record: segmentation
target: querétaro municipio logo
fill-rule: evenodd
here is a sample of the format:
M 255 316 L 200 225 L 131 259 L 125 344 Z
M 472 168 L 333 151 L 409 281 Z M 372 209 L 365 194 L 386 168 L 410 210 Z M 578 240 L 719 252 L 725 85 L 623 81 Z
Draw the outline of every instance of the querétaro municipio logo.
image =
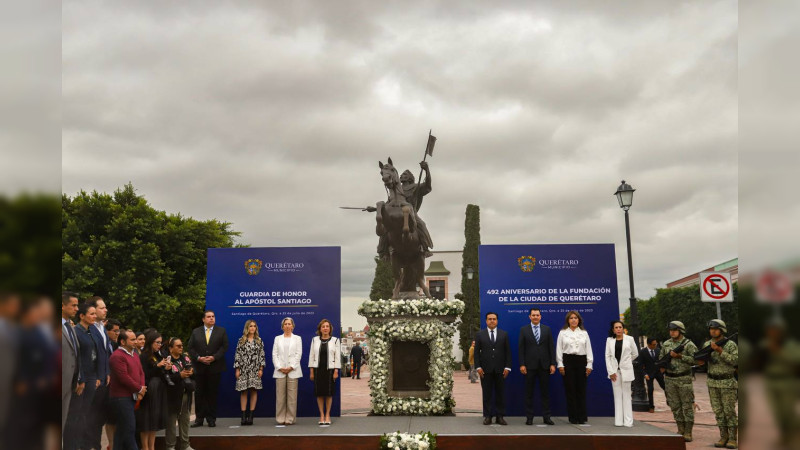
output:
M 529 256 L 520 256 L 517 261 L 520 268 L 523 272 L 532 272 L 536 264 L 536 258 Z
M 260 259 L 248 259 L 244 264 L 247 273 L 252 276 L 257 275 L 261 270 L 263 263 Z

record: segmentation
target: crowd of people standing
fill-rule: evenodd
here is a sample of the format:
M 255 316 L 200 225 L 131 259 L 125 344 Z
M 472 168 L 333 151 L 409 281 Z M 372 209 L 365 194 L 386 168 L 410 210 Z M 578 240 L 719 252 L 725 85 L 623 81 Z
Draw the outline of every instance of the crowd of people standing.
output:
M 670 338 L 660 347 L 657 339 L 649 338 L 646 347 L 639 349 L 633 337 L 626 334 L 625 325 L 620 320 L 612 321 L 606 342 L 604 354 L 607 377 L 612 384 L 615 426 L 634 426 L 631 385 L 635 378 L 635 368 L 641 368 L 647 385 L 650 413 L 654 411 L 653 394 L 655 381 L 664 389 L 679 432 L 688 443 L 693 440 L 694 411 L 693 366 L 708 365 L 708 387 L 712 406 L 720 433 L 716 447 L 738 448 L 738 421 L 736 411 L 738 384 L 736 376 L 738 361 L 738 348 L 736 343 L 726 338 L 727 327 L 721 319 L 708 321 L 709 339 L 704 345 L 709 355 L 701 358 L 696 345 L 684 336 L 685 328 L 681 321 L 671 321 L 668 326 Z M 520 373 L 525 377 L 525 396 L 526 425 L 533 425 L 535 386 L 539 385 L 540 405 L 543 423 L 554 426 L 550 408 L 549 378 L 557 370 L 563 377 L 569 423 L 585 425 L 588 421 L 586 405 L 587 379 L 593 371 L 593 357 L 590 338 L 583 325 L 583 319 L 578 311 L 569 311 L 554 345 L 552 329 L 542 323 L 541 311 L 534 307 L 529 310 L 530 323 L 520 329 L 517 341 Z M 511 343 L 508 333 L 498 327 L 498 314 L 489 311 L 485 316 L 487 327 L 477 333 L 470 349 L 470 380 L 475 372 L 480 377 L 483 399 L 483 424 L 507 425 L 504 381 L 512 371 Z
M 229 345 L 227 331 L 217 324 L 214 311 L 204 311 L 202 325 L 193 330 L 186 344 L 180 337 L 166 337 L 153 328 L 137 331 L 127 329 L 117 320 L 108 317 L 108 310 L 102 297 L 92 297 L 81 303 L 75 293 L 65 292 L 62 296 L 62 443 L 65 450 L 101 449 L 102 432 L 105 427 L 111 449 L 154 450 L 156 433 L 164 429 L 167 449 L 191 450 L 189 439 L 190 427 L 216 426 L 218 395 L 222 374 L 227 368 L 225 357 Z M 293 333 L 295 324 L 290 316 L 281 321 L 282 333 L 275 337 L 271 353 L 276 390 L 276 420 L 279 426 L 293 425 L 296 421 L 298 383 L 303 374 L 301 364 L 303 345 L 301 337 Z M 326 318 L 319 322 L 308 356 L 309 379 L 314 383 L 315 399 L 319 409 L 321 426 L 331 425 L 331 408 L 341 365 L 341 342 L 333 333 L 333 324 Z M 241 426 L 252 425 L 266 363 L 265 347 L 255 320 L 247 320 L 241 337 L 237 340 L 233 365 L 236 380 L 234 388 L 240 393 Z M 189 423 L 194 402 L 195 420 Z

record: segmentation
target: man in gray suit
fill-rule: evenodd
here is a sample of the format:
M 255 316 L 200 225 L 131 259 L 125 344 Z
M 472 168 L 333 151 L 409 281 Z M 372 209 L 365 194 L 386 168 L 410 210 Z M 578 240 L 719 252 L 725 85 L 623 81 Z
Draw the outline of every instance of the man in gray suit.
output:
M 62 368 L 62 433 L 68 415 L 70 400 L 74 389 L 79 396 L 83 389 L 78 387 L 77 382 L 79 370 L 79 360 L 78 356 L 79 352 L 78 342 L 73 327 L 72 320 L 76 315 L 78 308 L 78 299 L 76 294 L 69 292 L 62 293 Z

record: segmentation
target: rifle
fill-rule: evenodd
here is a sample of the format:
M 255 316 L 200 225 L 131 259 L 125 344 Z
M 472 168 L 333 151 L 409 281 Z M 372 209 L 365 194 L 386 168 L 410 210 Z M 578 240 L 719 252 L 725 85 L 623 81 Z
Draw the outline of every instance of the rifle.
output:
M 711 354 L 713 351 L 710 344 L 697 351 L 694 356 L 695 360 L 703 361 L 707 362 L 710 360 Z M 717 346 L 723 347 L 728 341 L 733 339 L 738 336 L 738 332 L 728 337 L 727 336 L 716 343 Z
M 660 369 L 662 368 L 667 369 L 672 358 L 668 352 L 666 355 L 655 362 L 655 366 Z M 672 350 L 676 353 L 681 353 L 685 350 L 686 343 L 684 343 Z

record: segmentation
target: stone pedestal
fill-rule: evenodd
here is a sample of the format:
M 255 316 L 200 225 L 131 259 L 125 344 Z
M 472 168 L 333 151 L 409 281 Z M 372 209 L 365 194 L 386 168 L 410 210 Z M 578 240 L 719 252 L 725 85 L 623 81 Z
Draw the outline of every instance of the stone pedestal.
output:
M 370 385 L 373 415 L 439 415 L 450 414 L 455 403 L 452 397 L 453 372 L 452 340 L 457 320 L 463 312 L 464 303 L 458 300 L 450 302 L 430 299 L 392 300 L 367 301 L 359 307 L 359 314 L 366 317 L 370 328 L 368 334 L 370 353 Z

